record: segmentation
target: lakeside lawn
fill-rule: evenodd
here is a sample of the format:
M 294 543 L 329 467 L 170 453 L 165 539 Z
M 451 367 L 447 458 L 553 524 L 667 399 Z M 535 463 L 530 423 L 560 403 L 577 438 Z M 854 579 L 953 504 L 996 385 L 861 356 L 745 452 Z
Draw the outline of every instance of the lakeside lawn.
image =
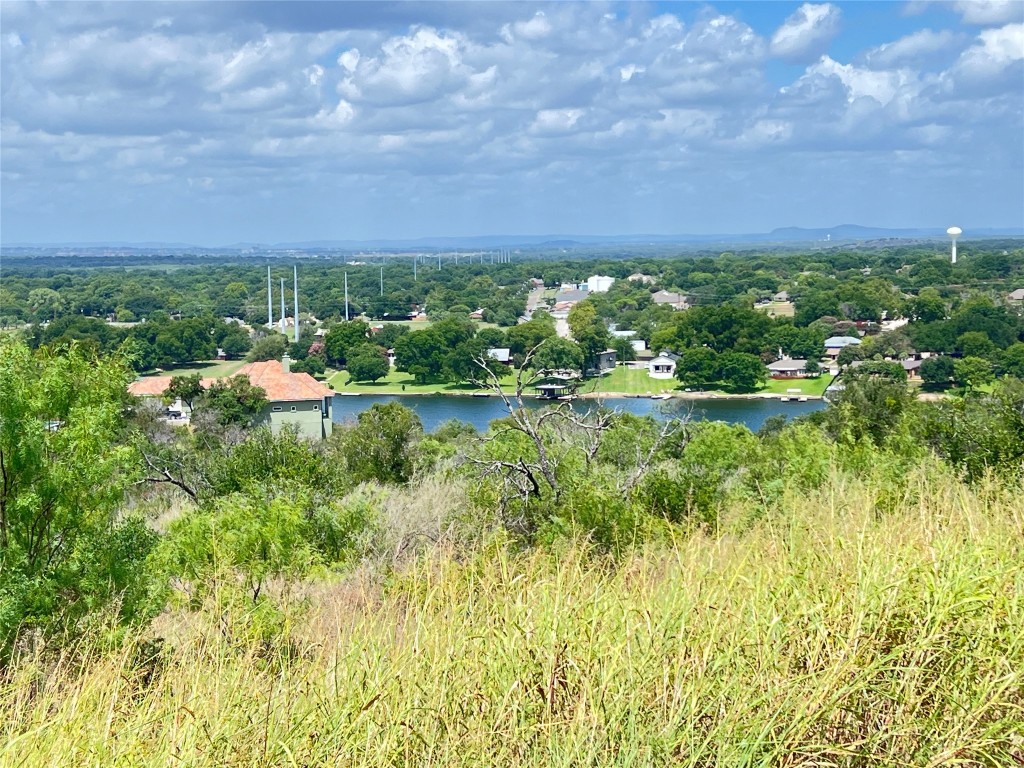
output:
M 467 383 L 454 384 L 443 382 L 435 382 L 424 384 L 417 383 L 412 375 L 392 369 L 387 376 L 373 383 L 362 382 L 358 383 L 352 382 L 347 371 L 337 371 L 327 377 L 326 381 L 337 393 L 426 395 L 435 394 L 469 394 L 482 391 L 480 387 Z M 511 371 L 501 379 L 502 387 L 509 393 L 513 392 L 515 387 L 515 373 Z M 483 391 L 490 391 L 485 387 Z
M 237 372 L 247 362 L 243 360 L 212 360 L 210 361 L 199 361 L 169 367 L 161 369 L 155 369 L 142 374 L 143 377 L 170 375 L 175 376 L 184 376 L 198 373 L 203 378 L 216 378 L 230 376 Z
M 670 393 L 675 394 L 684 392 L 685 388 L 675 379 L 652 379 L 645 369 L 634 369 L 623 366 L 616 366 L 612 373 L 586 383 L 580 392 L 590 392 L 615 394 L 652 395 L 662 393 Z M 764 386 L 752 394 L 763 394 L 803 396 L 821 396 L 833 379 L 830 374 L 823 374 L 816 379 L 795 379 L 781 380 L 769 379 Z M 720 390 L 705 390 L 707 394 L 720 396 L 728 394 Z M 795 388 L 800 392 L 788 392 Z

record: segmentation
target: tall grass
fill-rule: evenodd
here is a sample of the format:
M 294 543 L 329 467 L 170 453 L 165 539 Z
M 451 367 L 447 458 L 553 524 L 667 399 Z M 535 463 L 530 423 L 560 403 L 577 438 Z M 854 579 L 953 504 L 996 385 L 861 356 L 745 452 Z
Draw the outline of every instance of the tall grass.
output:
M 280 651 L 223 640 L 217 615 L 177 622 L 175 638 L 154 661 L 143 662 L 144 637 L 114 652 L 70 653 L 58 660 L 23 659 L 0 692 L 0 764 L 24 766 L 342 766 L 505 766 L 668 765 L 701 766 L 1011 765 L 1024 759 L 1024 506 L 1019 490 L 984 484 L 969 488 L 950 478 L 909 476 L 900 495 L 839 475 L 817 492 L 790 497 L 749 529 L 658 543 L 613 564 L 579 543 L 559 552 L 516 553 L 498 544 L 462 557 L 443 551 L 420 559 L 383 587 L 357 579 L 309 586 L 309 607 L 294 616 Z

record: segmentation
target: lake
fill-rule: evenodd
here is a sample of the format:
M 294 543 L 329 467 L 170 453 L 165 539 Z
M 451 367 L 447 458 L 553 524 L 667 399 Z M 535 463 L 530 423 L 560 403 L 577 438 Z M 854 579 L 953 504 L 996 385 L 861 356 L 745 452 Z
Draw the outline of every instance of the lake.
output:
M 603 401 L 605 406 L 639 415 L 652 414 L 663 419 L 692 407 L 692 418 L 718 420 L 730 423 L 742 423 L 756 432 L 768 417 L 780 414 L 792 418 L 824 408 L 826 403 L 821 400 L 783 402 L 777 399 L 713 399 L 691 400 L 676 399 L 660 401 L 643 398 L 610 398 Z M 506 416 L 507 412 L 499 397 L 446 396 L 337 395 L 333 398 L 332 417 L 335 424 L 355 420 L 359 413 L 377 403 L 398 401 L 414 410 L 428 432 L 451 418 L 472 424 L 478 431 L 485 431 L 492 420 Z M 583 411 L 598 404 L 593 400 L 576 400 L 571 403 L 575 411 Z M 531 398 L 524 401 L 527 407 L 538 408 L 549 403 Z

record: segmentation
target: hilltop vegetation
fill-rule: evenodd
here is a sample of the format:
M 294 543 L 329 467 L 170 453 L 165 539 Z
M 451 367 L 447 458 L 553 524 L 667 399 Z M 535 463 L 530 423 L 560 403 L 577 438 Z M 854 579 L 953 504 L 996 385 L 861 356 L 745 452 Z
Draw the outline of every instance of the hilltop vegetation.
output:
M 0 341 L 4 542 L 0 573 L 4 762 L 43 763 L 222 764 L 617 764 L 635 761 L 742 765 L 805 762 L 864 765 L 880 762 L 1005 764 L 1021 757 L 1024 676 L 1021 469 L 1024 464 L 1024 384 L 1011 378 L 951 403 L 918 403 L 899 379 L 868 372 L 852 375 L 834 406 L 798 424 L 770 423 L 757 435 L 739 426 L 669 422 L 598 412 L 581 417 L 565 409 L 515 412 L 484 436 L 456 423 L 425 436 L 413 412 L 395 403 L 374 407 L 323 444 L 306 442 L 290 433 L 220 427 L 215 418 L 176 430 L 124 395 L 125 361 L 91 358 L 80 349 L 35 352 L 10 339 Z

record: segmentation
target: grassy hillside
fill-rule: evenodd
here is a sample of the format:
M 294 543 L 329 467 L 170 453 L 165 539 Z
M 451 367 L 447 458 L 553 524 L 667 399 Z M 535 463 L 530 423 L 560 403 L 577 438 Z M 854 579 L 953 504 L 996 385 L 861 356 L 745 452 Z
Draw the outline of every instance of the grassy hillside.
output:
M 157 628 L 169 640 L 151 662 L 140 643 L 50 662 L 25 658 L 0 688 L 0 764 L 25 766 L 102 765 L 276 766 L 887 765 L 1010 765 L 1024 758 L 1024 502 L 1019 490 L 922 474 L 908 478 L 901 494 L 838 474 L 817 492 L 790 495 L 754 524 L 739 507 L 716 536 L 699 533 L 652 543 L 614 563 L 580 545 L 516 554 L 500 542 L 469 553 L 437 550 L 385 581 L 362 577 L 310 583 L 288 601 L 284 638 L 265 643 L 234 632 L 240 609 L 164 616 Z

